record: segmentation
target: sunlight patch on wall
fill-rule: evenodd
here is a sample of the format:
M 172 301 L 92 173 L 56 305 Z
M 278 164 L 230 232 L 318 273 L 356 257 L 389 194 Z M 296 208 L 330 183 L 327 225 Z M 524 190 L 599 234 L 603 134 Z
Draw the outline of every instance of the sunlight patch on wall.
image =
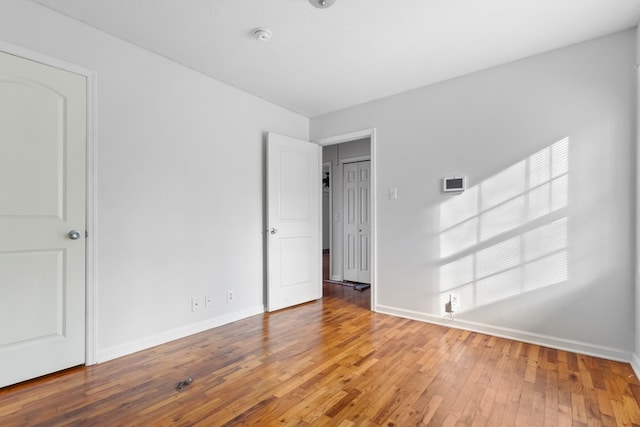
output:
M 568 217 L 558 217 L 568 205 L 569 139 L 565 138 L 513 165 L 442 204 L 440 208 L 440 251 L 442 262 L 439 272 L 440 300 L 443 312 L 450 293 L 460 294 L 461 312 L 529 291 L 564 282 L 568 279 Z

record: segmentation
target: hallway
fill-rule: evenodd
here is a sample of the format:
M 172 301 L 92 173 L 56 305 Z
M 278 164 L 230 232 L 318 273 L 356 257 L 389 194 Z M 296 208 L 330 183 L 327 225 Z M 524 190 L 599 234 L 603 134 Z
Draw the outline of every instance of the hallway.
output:
M 329 264 L 330 255 L 329 251 L 323 251 L 323 297 L 339 298 L 350 304 L 356 305 L 363 308 L 370 310 L 371 306 L 371 289 L 370 287 L 361 291 L 359 291 L 349 284 L 342 284 L 330 281 Z

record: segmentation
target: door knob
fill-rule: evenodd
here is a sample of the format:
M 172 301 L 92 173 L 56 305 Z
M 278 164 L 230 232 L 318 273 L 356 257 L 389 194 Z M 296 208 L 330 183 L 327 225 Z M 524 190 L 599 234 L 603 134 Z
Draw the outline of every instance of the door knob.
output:
M 74 240 L 75 240 L 79 239 L 81 235 L 79 231 L 75 230 L 70 230 L 68 234 L 69 239 Z
M 279 231 L 275 228 L 273 227 L 268 230 L 272 235 L 277 233 Z

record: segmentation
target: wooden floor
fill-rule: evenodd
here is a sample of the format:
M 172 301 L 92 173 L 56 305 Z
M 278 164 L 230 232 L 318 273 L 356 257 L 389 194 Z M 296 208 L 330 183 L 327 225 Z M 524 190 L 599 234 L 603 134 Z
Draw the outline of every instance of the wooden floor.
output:
M 323 425 L 338 426 L 363 425 L 405 426 L 420 425 L 555 426 L 640 425 L 640 386 L 629 365 L 370 312 L 366 295 L 345 286 L 325 284 L 325 299 L 275 313 L 256 316 L 96 366 L 77 368 L 0 390 L 0 426 L 116 426 Z M 177 383 L 189 377 L 194 381 L 179 391 L 175 389 Z

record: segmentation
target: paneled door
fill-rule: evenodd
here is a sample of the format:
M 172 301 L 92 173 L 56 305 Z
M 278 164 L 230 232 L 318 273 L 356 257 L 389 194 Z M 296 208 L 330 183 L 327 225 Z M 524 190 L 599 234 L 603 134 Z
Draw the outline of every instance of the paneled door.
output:
M 267 143 L 267 189 L 268 281 L 267 310 L 273 311 L 310 301 L 322 298 L 321 255 L 320 189 L 321 185 L 320 168 L 320 149 L 318 145 L 269 132 Z
M 87 77 L 0 52 L 0 367 L 0 387 L 85 363 L 85 239 L 86 125 Z
M 370 208 L 371 204 L 370 189 L 371 185 L 370 166 L 370 160 L 356 163 L 346 163 L 343 167 L 343 177 L 344 217 L 343 246 L 344 250 L 343 275 L 345 280 L 369 284 L 371 280 L 371 221 Z

